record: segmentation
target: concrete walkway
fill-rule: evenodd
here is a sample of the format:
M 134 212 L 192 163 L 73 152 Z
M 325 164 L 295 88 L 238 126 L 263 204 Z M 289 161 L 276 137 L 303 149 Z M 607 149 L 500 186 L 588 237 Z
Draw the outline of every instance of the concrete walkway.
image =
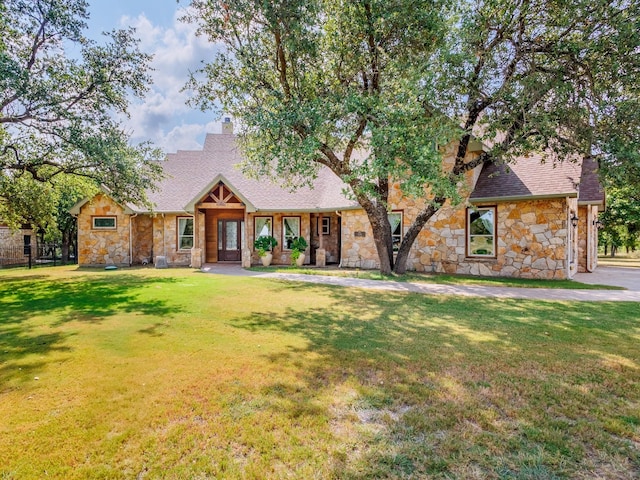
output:
M 408 292 L 437 295 L 475 296 L 487 298 L 503 298 L 549 300 L 554 301 L 623 301 L 640 302 L 640 269 L 611 267 L 599 267 L 596 272 L 588 274 L 579 274 L 575 277 L 576 282 L 625 287 L 629 290 L 583 290 L 481 286 L 465 285 L 448 285 L 374 280 L 344 277 L 287 273 L 259 272 L 242 269 L 238 264 L 207 264 L 202 268 L 202 272 L 227 275 L 248 276 L 329 285 L 352 287 L 379 290 Z

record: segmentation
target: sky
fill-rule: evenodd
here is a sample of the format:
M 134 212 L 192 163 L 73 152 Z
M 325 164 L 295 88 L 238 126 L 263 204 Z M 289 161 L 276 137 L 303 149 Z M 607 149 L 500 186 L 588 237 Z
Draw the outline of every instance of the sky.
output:
M 219 133 L 221 129 L 220 121 L 212 111 L 207 113 L 186 105 L 189 92 L 180 92 L 188 78 L 189 72 L 198 69 L 202 61 L 212 57 L 212 46 L 203 38 L 196 37 L 194 26 L 179 21 L 180 11 L 189 4 L 185 0 L 93 0 L 88 0 L 90 17 L 87 36 L 101 43 L 105 42 L 102 32 L 131 26 L 136 28 L 136 35 L 141 41 L 139 49 L 154 56 L 151 75 L 154 82 L 143 100 L 133 99 L 129 110 L 130 118 L 123 121 L 133 143 L 148 140 L 167 153 L 183 150 L 201 149 L 206 133 Z

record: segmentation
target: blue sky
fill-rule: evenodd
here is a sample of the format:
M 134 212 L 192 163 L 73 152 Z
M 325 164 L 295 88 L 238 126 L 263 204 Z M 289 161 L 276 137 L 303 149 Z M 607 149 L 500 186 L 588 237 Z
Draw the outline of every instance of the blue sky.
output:
M 154 55 L 152 75 L 154 82 L 143 101 L 133 99 L 130 108 L 131 118 L 123 120 L 134 142 L 149 140 L 168 153 L 181 149 L 200 149 L 206 133 L 218 133 L 221 127 L 213 113 L 204 113 L 185 104 L 189 93 L 180 91 L 187 80 L 189 72 L 198 68 L 201 60 L 211 56 L 213 46 L 204 39 L 195 37 L 195 27 L 179 21 L 179 9 L 187 8 L 188 2 L 172 0 L 88 0 L 90 15 L 88 36 L 102 43 L 101 32 L 132 26 L 136 28 L 136 35 L 141 41 L 140 49 Z

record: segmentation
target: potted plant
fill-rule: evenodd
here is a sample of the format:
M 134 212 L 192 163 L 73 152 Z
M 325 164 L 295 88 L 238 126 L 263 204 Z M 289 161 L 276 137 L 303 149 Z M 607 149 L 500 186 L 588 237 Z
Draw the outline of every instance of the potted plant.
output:
M 308 245 L 305 239 L 301 236 L 295 238 L 291 243 L 292 250 L 291 253 L 292 264 L 294 263 L 300 267 L 303 265 L 305 258 L 305 251 Z
M 272 259 L 272 254 L 271 252 L 274 247 L 278 245 L 277 240 L 272 236 L 259 236 L 254 242 L 254 247 L 258 254 L 261 259 L 263 266 L 270 266 Z

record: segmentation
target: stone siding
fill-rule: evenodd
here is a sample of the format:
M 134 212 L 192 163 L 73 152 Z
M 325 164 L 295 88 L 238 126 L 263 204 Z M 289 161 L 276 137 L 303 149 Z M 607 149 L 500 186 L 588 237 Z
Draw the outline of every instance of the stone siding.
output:
M 190 217 L 190 215 L 164 214 L 156 214 L 153 218 L 153 244 L 154 264 L 157 256 L 164 256 L 168 265 L 173 266 L 188 266 L 191 262 L 191 249 L 187 250 L 178 250 L 177 221 L 177 217 Z
M 257 265 L 261 263 L 260 258 L 253 247 L 255 239 L 254 217 L 273 217 L 273 229 L 272 236 L 277 239 L 278 244 L 273 251 L 273 257 L 272 264 L 277 265 L 291 265 L 291 252 L 287 250 L 283 249 L 283 232 L 282 217 L 300 217 L 301 221 L 300 223 L 301 235 L 310 244 L 310 213 L 293 213 L 283 212 L 268 214 L 260 213 L 256 214 L 252 213 L 248 214 L 248 224 L 245 228 L 248 248 L 251 250 L 251 264 Z M 309 247 L 305 252 L 305 264 L 309 264 L 310 260 Z
M 453 207 L 446 205 L 429 221 L 418 236 L 411 250 L 407 263 L 407 269 L 424 272 L 554 279 L 567 278 L 569 271 L 567 248 L 569 210 L 565 198 L 560 199 L 519 202 L 508 202 L 497 204 L 497 253 L 495 258 L 469 258 L 466 254 L 466 206 Z M 379 261 L 368 219 L 363 210 L 343 212 L 342 219 L 343 238 L 342 249 L 342 267 L 379 268 Z M 393 209 L 403 211 L 403 234 L 414 219 L 420 206 L 417 201 L 397 203 Z
M 37 242 L 36 236 L 33 230 L 29 228 L 23 228 L 16 230 L 12 230 L 5 225 L 0 225 L 0 247 L 13 248 L 20 248 L 24 247 L 24 235 L 31 235 L 31 245 L 35 248 Z
M 129 265 L 130 261 L 129 250 L 130 246 L 129 242 L 130 234 L 129 226 L 130 216 L 124 212 L 123 208 L 108 196 L 99 193 L 91 201 L 83 205 L 78 216 L 78 261 L 80 266 L 122 265 Z M 94 216 L 116 216 L 116 230 L 99 230 L 93 229 L 93 220 Z
M 323 214 L 323 219 L 329 219 L 329 235 L 322 235 L 322 245 L 325 252 L 325 259 L 327 263 L 338 263 L 340 258 L 339 254 L 340 232 L 340 218 L 335 214 L 328 214 Z M 318 249 L 320 244 L 320 238 L 316 226 L 319 221 L 319 214 L 313 213 L 310 218 L 311 222 L 311 233 L 312 231 L 311 241 L 308 242 L 313 250 Z M 317 226 L 321 229 L 321 225 Z
M 140 215 L 132 218 L 133 252 L 133 264 L 149 264 L 153 262 L 153 218 L 149 215 Z

